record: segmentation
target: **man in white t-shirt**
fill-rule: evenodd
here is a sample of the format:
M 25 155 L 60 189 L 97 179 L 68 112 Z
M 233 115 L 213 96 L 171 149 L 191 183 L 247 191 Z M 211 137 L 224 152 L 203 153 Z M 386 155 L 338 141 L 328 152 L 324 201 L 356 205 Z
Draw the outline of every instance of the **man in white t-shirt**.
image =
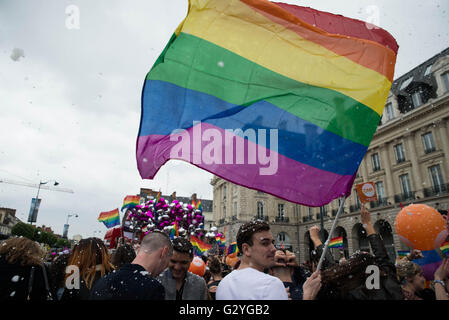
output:
M 240 266 L 225 277 L 220 283 L 216 292 L 216 300 L 286 300 L 290 298 L 281 280 L 277 278 L 264 273 L 264 269 L 270 268 L 276 264 L 274 259 L 276 250 L 273 237 L 271 233 L 269 225 L 265 222 L 257 220 L 240 226 L 237 236 L 238 251 L 242 253 Z M 313 299 L 321 286 L 319 273 L 315 272 L 303 285 L 304 295 L 304 300 L 309 299 Z

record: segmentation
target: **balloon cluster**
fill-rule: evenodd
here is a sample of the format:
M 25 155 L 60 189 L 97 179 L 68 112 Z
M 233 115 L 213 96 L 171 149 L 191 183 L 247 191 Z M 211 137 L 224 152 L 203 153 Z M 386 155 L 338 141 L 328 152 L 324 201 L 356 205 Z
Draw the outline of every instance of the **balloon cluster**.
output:
M 207 238 L 216 239 L 216 237 L 218 237 L 222 238 L 223 234 L 218 232 L 217 226 L 216 228 L 215 226 L 211 228 L 209 232 L 205 235 Z
M 191 235 L 199 237 L 203 236 L 204 232 L 204 217 L 200 210 L 196 210 L 191 204 L 185 204 L 176 200 L 170 203 L 162 197 L 157 201 L 156 199 L 147 201 L 145 204 L 138 205 L 130 210 L 127 219 L 131 221 L 135 228 L 139 231 L 145 232 L 145 234 L 157 230 L 169 233 L 174 227 L 175 223 L 177 223 L 179 236 L 184 237 Z

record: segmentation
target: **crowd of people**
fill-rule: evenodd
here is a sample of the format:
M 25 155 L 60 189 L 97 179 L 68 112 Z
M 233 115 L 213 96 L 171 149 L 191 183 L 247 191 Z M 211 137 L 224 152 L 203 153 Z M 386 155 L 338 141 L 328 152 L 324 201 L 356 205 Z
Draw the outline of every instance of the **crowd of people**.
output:
M 239 252 L 239 260 L 232 268 L 225 263 L 224 257 L 206 254 L 201 257 L 208 266 L 203 274 L 188 272 L 194 258 L 194 248 L 188 239 L 178 237 L 172 240 L 164 232 L 152 232 L 145 236 L 137 248 L 127 244 L 121 244 L 111 253 L 102 240 L 95 238 L 82 239 L 71 252 L 58 255 L 48 264 L 38 243 L 23 237 L 14 237 L 0 242 L 0 300 L 59 300 L 63 301 L 80 300 L 428 300 L 449 300 L 449 263 L 446 258 L 434 274 L 433 289 L 425 288 L 422 268 L 412 261 L 421 256 L 420 250 L 413 250 L 408 257 L 392 262 L 389 258 L 381 237 L 375 231 L 368 211 L 363 207 L 361 213 L 361 220 L 366 230 L 372 253 L 358 251 L 348 258 L 336 261 L 329 250 L 325 255 L 321 270 L 316 270 L 318 261 L 300 265 L 294 253 L 274 247 L 274 240 L 268 223 L 257 220 L 241 225 L 237 235 L 237 244 Z M 324 246 L 319 236 L 320 229 L 315 226 L 309 230 L 317 258 L 323 253 Z M 379 282 L 373 287 L 366 285 L 370 274 L 365 271 L 370 265 L 379 269 Z

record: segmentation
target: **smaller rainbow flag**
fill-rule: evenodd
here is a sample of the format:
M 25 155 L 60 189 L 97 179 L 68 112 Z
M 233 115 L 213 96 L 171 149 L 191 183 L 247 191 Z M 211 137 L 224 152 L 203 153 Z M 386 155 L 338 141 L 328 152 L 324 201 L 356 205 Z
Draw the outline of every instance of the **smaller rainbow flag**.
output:
M 205 243 L 196 237 L 195 236 L 191 236 L 190 238 L 190 242 L 191 242 L 194 248 L 194 253 L 196 256 L 200 256 L 205 252 L 212 248 L 212 245 L 208 244 Z
M 447 241 L 443 243 L 440 247 L 441 252 L 446 256 L 449 257 L 449 241 Z
M 171 228 L 170 233 L 169 235 L 171 240 L 175 239 L 174 238 L 179 236 L 179 233 L 178 226 L 177 222 L 175 222 L 172 229 Z
M 120 219 L 119 212 L 118 208 L 108 212 L 101 212 L 98 218 L 98 219 L 99 222 L 103 222 L 106 226 L 107 228 L 111 228 L 115 226 L 120 225 Z
M 121 209 L 121 211 L 126 208 L 133 208 L 140 204 L 140 196 L 136 195 L 137 196 L 129 196 L 129 195 L 124 198 L 124 200 L 123 205 Z
M 411 251 L 401 250 L 399 251 L 398 252 L 398 256 L 402 258 L 403 257 L 407 257 L 407 256 L 410 252 Z
M 332 239 L 331 239 L 328 247 L 331 248 L 338 248 L 343 249 L 343 237 L 337 237 Z
M 230 255 L 236 254 L 238 253 L 238 249 L 237 242 L 232 242 L 234 243 L 231 243 L 228 249 L 227 254 Z
M 203 210 L 201 202 L 201 200 L 197 200 L 195 203 L 195 200 L 192 200 L 192 205 L 196 210 L 200 210 L 202 212 Z

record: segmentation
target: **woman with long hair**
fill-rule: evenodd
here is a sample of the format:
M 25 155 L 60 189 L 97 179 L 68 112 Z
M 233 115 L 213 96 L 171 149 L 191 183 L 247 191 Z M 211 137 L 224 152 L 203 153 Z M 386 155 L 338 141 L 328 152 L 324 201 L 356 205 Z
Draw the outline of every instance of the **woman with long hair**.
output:
M 48 274 L 43 263 L 43 251 L 37 243 L 25 237 L 16 237 L 0 242 L 0 300 L 47 300 L 51 295 L 48 283 Z
M 68 262 L 68 267 L 77 267 L 79 271 L 79 289 L 76 289 L 77 282 L 73 284 L 69 290 L 67 287 L 67 282 L 71 283 L 73 276 L 71 273 L 66 274 L 66 278 L 65 282 L 66 286 L 61 300 L 87 300 L 89 297 L 90 291 L 94 285 L 94 283 L 115 269 L 111 262 L 111 258 L 107 249 L 102 240 L 95 238 L 88 238 L 86 239 L 82 239 L 74 248 Z

